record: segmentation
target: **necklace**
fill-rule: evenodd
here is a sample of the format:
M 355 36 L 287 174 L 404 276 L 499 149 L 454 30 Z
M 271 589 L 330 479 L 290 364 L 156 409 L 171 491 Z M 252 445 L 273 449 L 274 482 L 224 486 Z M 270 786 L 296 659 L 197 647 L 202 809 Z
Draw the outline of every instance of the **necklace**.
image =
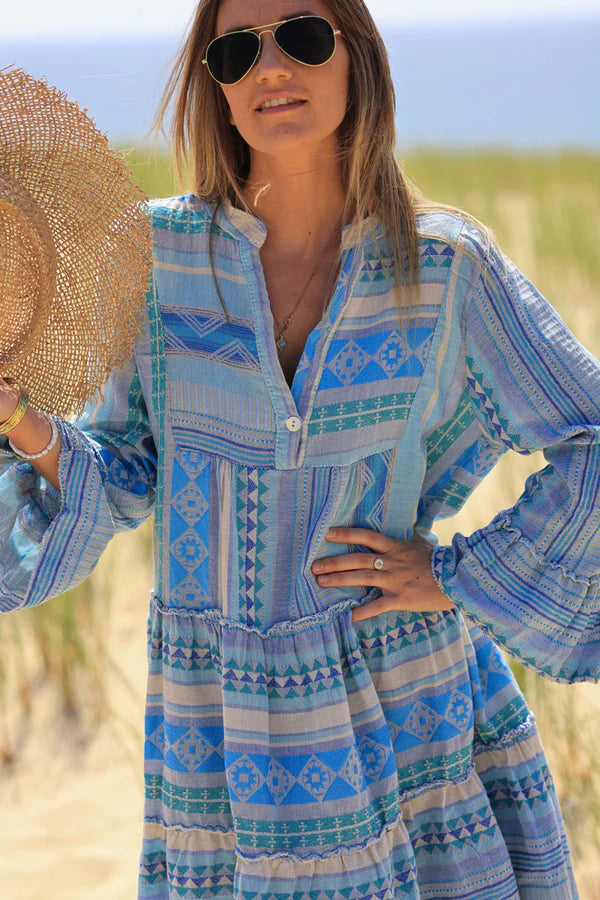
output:
M 273 312 L 273 317 L 277 326 L 280 330 L 276 342 L 277 349 L 281 353 L 287 345 L 287 342 L 283 336 L 290 324 L 301 300 L 313 279 L 318 267 L 318 262 L 315 266 L 296 303 L 293 310 L 284 318 L 283 325 L 279 322 Z
M 273 311 L 272 312 L 275 323 L 280 330 L 276 342 L 276 346 L 280 354 L 287 345 L 284 335 L 288 328 L 292 320 L 302 298 L 306 292 L 316 273 L 319 264 L 318 260 L 310 275 L 295 304 L 293 310 L 283 319 L 283 324 L 278 321 Z M 330 249 L 331 239 L 327 244 L 326 249 Z M 333 235 L 335 235 L 337 229 L 334 229 Z

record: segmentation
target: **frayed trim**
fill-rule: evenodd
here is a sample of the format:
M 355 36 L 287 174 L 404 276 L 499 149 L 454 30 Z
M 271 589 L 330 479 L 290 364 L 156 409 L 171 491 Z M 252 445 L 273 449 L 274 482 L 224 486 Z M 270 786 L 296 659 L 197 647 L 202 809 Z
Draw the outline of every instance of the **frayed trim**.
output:
M 568 684 L 600 681 L 600 668 L 592 668 L 580 674 L 576 669 L 568 670 L 566 665 L 542 666 L 532 657 L 525 657 L 520 649 L 503 633 L 493 625 L 486 623 L 467 609 L 463 600 L 455 597 L 451 598 L 465 618 L 476 625 L 489 637 L 498 644 L 524 667 L 554 682 Z M 532 543 L 522 534 L 521 530 L 513 525 L 508 515 L 498 515 L 488 527 L 489 531 L 502 529 L 510 533 L 512 538 L 511 545 L 519 542 L 523 543 L 530 554 L 538 562 L 542 562 L 549 570 L 559 570 L 566 577 L 570 578 L 573 582 L 582 584 L 588 588 L 597 587 L 600 583 L 598 579 L 582 578 L 571 573 L 563 565 L 550 562 L 542 552 L 535 549 Z M 448 548 L 439 544 L 433 550 L 431 556 L 431 571 L 437 585 L 446 596 L 450 596 L 442 587 L 443 561 L 444 551 Z
M 487 743 L 480 741 L 474 742 L 473 757 L 486 752 L 492 752 L 496 750 L 506 749 L 523 740 L 527 740 L 531 736 L 537 732 L 536 718 L 533 712 L 529 712 L 527 718 L 519 725 L 505 733 L 500 740 L 494 741 Z
M 191 617 L 195 619 L 204 620 L 228 629 L 236 629 L 249 633 L 254 633 L 263 638 L 267 639 L 276 635 L 284 636 L 290 634 L 301 633 L 319 628 L 341 617 L 351 609 L 365 604 L 373 600 L 380 589 L 374 585 L 364 598 L 357 601 L 351 599 L 339 601 L 321 612 L 294 620 L 289 620 L 277 623 L 266 629 L 251 626 L 224 617 L 219 609 L 211 608 L 203 609 L 195 607 L 186 608 L 180 607 L 166 607 L 153 589 L 150 593 L 150 605 L 159 613 L 166 616 Z
M 403 821 L 401 809 L 398 809 L 393 821 L 386 823 L 378 833 L 357 844 L 346 845 L 321 854 L 312 853 L 307 856 L 300 857 L 293 853 L 282 851 L 274 853 L 263 853 L 252 856 L 245 855 L 236 845 L 235 852 L 238 857 L 249 863 L 282 859 L 290 860 L 298 864 L 324 860 L 351 853 L 363 851 L 372 845 L 382 840 L 386 833 L 401 825 L 405 833 L 405 844 L 410 845 L 410 839 Z M 230 829 L 177 825 L 168 825 L 163 821 L 157 818 L 145 817 L 143 822 L 164 827 L 166 831 L 176 831 L 187 832 L 192 831 L 218 833 L 235 837 L 235 831 Z
M 584 577 L 576 575 L 568 569 L 562 564 L 552 562 L 542 551 L 538 550 L 528 538 L 523 535 L 522 531 L 511 523 L 508 516 L 499 524 L 501 528 L 514 535 L 516 540 L 525 546 L 530 554 L 538 563 L 542 563 L 545 567 L 552 571 L 560 571 L 562 575 L 575 583 L 583 584 L 588 587 L 600 586 L 600 576 Z
M 525 658 L 516 646 L 510 643 L 509 639 L 495 628 L 484 623 L 476 616 L 468 612 L 463 606 L 459 604 L 462 614 L 470 621 L 479 627 L 482 631 L 511 656 L 517 660 L 520 665 L 549 680 L 563 684 L 571 684 L 585 682 L 597 683 L 600 679 L 600 670 L 591 670 L 581 675 L 574 669 L 568 673 L 564 671 L 564 667 L 543 667 L 532 658 Z
M 400 793 L 400 802 L 403 803 L 414 799 L 430 791 L 441 789 L 448 787 L 456 787 L 467 782 L 476 770 L 474 764 L 471 760 L 469 767 L 462 773 L 454 778 L 442 778 L 423 784 Z
M 196 832 L 200 832 L 219 833 L 225 836 L 230 835 L 235 837 L 235 830 L 222 827 L 188 826 L 181 824 L 169 824 L 157 817 L 144 817 L 142 822 L 153 825 L 157 825 L 163 828 L 167 831 Z
M 536 561 L 551 571 L 560 571 L 564 578 L 568 578 L 575 583 L 582 584 L 589 588 L 600 586 L 600 576 L 580 576 L 575 574 L 562 564 L 553 562 L 527 538 L 519 528 L 512 524 L 510 516 L 506 515 L 493 519 L 485 529 L 480 529 L 481 535 L 480 540 L 484 540 L 491 533 L 502 530 L 508 533 L 512 536 L 511 544 L 520 543 L 524 545 L 529 553 Z M 441 545 L 437 545 L 432 553 L 431 566 L 433 575 L 441 591 L 446 594 L 441 583 L 440 561 L 435 559 L 437 550 L 439 555 L 447 548 Z M 472 535 L 463 537 L 470 551 L 475 545 L 471 541 Z

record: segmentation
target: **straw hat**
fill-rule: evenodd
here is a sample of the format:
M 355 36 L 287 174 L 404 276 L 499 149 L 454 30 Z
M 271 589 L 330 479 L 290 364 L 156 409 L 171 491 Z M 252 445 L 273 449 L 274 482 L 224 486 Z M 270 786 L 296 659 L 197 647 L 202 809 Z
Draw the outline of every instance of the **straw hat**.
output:
M 67 417 L 81 412 L 85 403 L 100 391 L 112 370 L 119 369 L 131 354 L 139 333 L 152 262 L 151 225 L 143 191 L 134 183 L 124 158 L 111 148 L 84 109 L 44 80 L 37 80 L 20 68 L 0 69 L 0 376 L 19 384 L 37 409 Z

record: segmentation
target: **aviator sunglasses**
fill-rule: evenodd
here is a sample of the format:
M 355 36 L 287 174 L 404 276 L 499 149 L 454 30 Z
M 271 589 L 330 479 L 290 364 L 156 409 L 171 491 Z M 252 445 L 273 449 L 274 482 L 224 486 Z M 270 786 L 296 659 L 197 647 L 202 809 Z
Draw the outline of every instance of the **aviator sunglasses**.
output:
M 261 34 L 270 31 L 275 42 L 282 52 L 295 61 L 310 66 L 321 66 L 328 62 L 333 56 L 336 46 L 336 36 L 341 34 L 340 30 L 335 30 L 329 21 L 318 15 L 299 16 L 262 26 L 253 26 L 261 31 L 257 35 L 251 28 L 227 33 L 213 39 L 208 45 L 202 63 L 206 65 L 211 76 L 220 84 L 231 85 L 238 83 L 248 74 L 258 60 L 261 50 Z

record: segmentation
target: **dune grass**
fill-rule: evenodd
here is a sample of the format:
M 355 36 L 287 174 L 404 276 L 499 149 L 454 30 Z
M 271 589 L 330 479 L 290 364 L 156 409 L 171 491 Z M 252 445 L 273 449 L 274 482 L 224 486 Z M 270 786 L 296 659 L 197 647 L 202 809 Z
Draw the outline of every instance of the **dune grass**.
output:
M 499 151 L 459 152 L 425 149 L 399 155 L 406 173 L 431 198 L 464 208 L 493 228 L 503 249 L 551 302 L 571 330 L 596 356 L 600 356 L 600 257 L 595 246 L 600 229 L 600 155 L 572 151 L 554 155 L 525 155 Z M 17 759 L 36 700 L 36 688 L 51 679 L 57 686 L 57 714 L 76 720 L 92 730 L 102 719 L 119 714 L 107 704 L 104 688 L 108 668 L 126 680 L 106 639 L 107 620 L 138 593 L 141 571 L 147 579 L 151 570 L 151 522 L 133 534 L 116 538 L 93 574 L 83 585 L 41 607 L 0 617 L 0 760 L 6 768 Z M 596 749 L 600 737 L 600 689 L 593 685 L 564 686 L 552 684 L 515 664 L 513 669 L 536 715 L 557 784 L 571 842 L 581 894 L 587 900 L 600 897 L 600 769 Z M 508 453 L 473 494 L 459 514 L 437 526 L 441 542 L 449 542 L 456 530 L 467 534 L 487 523 L 499 509 L 512 505 L 521 492 L 527 475 L 546 464 L 541 452 L 525 457 Z M 148 196 L 171 196 L 180 192 L 167 159 L 138 149 L 126 152 L 129 165 Z M 127 566 L 121 563 L 119 550 L 123 540 L 130 541 Z M 139 595 L 140 610 L 146 602 L 145 590 Z M 131 566 L 131 554 L 138 562 Z

